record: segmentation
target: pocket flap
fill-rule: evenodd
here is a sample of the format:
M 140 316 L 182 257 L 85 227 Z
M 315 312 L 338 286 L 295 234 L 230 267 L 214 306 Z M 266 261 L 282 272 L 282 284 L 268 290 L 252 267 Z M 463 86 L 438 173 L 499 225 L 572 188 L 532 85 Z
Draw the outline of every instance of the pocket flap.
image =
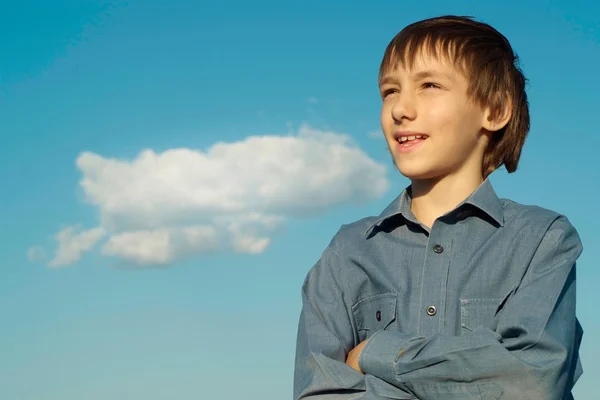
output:
M 369 297 L 361 300 L 355 304 L 352 308 L 357 329 L 359 330 L 374 331 L 383 330 L 396 319 L 396 315 L 397 293 L 387 293 Z

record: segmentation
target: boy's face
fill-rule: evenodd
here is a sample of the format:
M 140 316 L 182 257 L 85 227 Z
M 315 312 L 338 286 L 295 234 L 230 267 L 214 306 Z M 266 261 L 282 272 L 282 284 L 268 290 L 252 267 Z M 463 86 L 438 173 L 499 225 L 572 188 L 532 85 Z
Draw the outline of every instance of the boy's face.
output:
M 383 101 L 381 119 L 382 128 L 395 164 L 402 174 L 412 180 L 429 179 L 438 179 L 451 175 L 459 177 L 481 173 L 483 156 L 489 139 L 482 129 L 486 126 L 488 112 L 476 103 L 467 95 L 468 81 L 451 63 L 422 53 L 415 61 L 413 68 L 409 70 L 400 65 L 395 70 L 389 70 L 383 75 L 380 86 Z

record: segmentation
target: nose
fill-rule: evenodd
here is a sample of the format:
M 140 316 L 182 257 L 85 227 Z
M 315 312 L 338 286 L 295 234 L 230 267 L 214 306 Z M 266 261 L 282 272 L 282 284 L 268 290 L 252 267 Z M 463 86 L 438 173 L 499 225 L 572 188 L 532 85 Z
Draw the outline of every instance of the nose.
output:
M 403 120 L 414 120 L 416 116 L 416 108 L 414 96 L 412 96 L 408 91 L 404 91 L 397 94 L 395 104 L 392 106 L 391 111 L 392 117 L 397 124 L 401 124 Z

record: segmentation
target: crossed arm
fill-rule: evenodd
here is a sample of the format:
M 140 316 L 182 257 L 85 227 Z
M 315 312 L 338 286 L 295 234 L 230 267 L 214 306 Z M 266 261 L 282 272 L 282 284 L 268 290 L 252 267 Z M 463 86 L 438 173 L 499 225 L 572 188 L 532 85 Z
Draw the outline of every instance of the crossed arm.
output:
M 575 316 L 575 262 L 581 252 L 581 244 L 575 231 L 565 218 L 556 220 L 547 232 L 518 288 L 507 300 L 497 317 L 497 324 L 494 330 L 481 327 L 461 336 L 435 335 L 428 337 L 411 336 L 400 332 L 380 331 L 354 348 L 352 317 L 340 283 L 339 269 L 340 257 L 329 248 L 309 274 L 303 286 L 303 304 L 298 333 L 294 390 L 294 399 L 320 400 L 331 399 L 339 400 L 384 398 L 369 392 L 377 381 L 380 387 L 393 387 L 397 399 L 536 399 L 551 400 L 570 399 L 570 392 L 579 374 L 578 348 L 581 332 Z

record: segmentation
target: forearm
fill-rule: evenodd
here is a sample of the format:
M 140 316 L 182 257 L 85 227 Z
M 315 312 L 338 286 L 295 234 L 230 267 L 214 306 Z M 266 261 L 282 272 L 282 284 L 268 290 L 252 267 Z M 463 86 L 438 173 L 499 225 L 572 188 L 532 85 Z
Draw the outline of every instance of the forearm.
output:
M 361 367 L 365 373 L 375 375 L 392 384 L 408 389 L 420 399 L 443 399 L 453 394 L 489 393 L 491 399 L 513 399 L 522 398 L 546 400 L 561 399 L 565 389 L 565 384 L 559 377 L 569 359 L 569 350 L 554 345 L 555 350 L 551 352 L 545 351 L 537 364 L 530 364 L 505 348 L 500 334 L 482 328 L 469 335 L 461 336 L 451 336 L 437 335 L 429 338 L 409 337 L 401 333 L 381 331 L 373 336 L 363 351 L 360 361 Z
M 413 337 L 399 332 L 381 331 L 374 334 L 363 349 L 359 359 L 360 368 L 367 374 L 375 375 L 388 382 L 410 390 L 420 399 L 443 399 L 448 392 L 453 390 L 466 395 L 472 392 L 489 392 L 492 399 L 505 399 L 522 398 L 550 400 L 559 400 L 568 395 L 580 373 L 578 351 L 581 334 L 575 315 L 576 279 L 574 260 L 579 253 L 577 249 L 564 256 L 562 251 L 556 262 L 545 262 L 546 270 L 537 269 L 532 277 L 527 279 L 507 301 L 497 318 L 497 325 L 493 330 L 481 327 L 461 336 L 435 335 L 428 337 Z

